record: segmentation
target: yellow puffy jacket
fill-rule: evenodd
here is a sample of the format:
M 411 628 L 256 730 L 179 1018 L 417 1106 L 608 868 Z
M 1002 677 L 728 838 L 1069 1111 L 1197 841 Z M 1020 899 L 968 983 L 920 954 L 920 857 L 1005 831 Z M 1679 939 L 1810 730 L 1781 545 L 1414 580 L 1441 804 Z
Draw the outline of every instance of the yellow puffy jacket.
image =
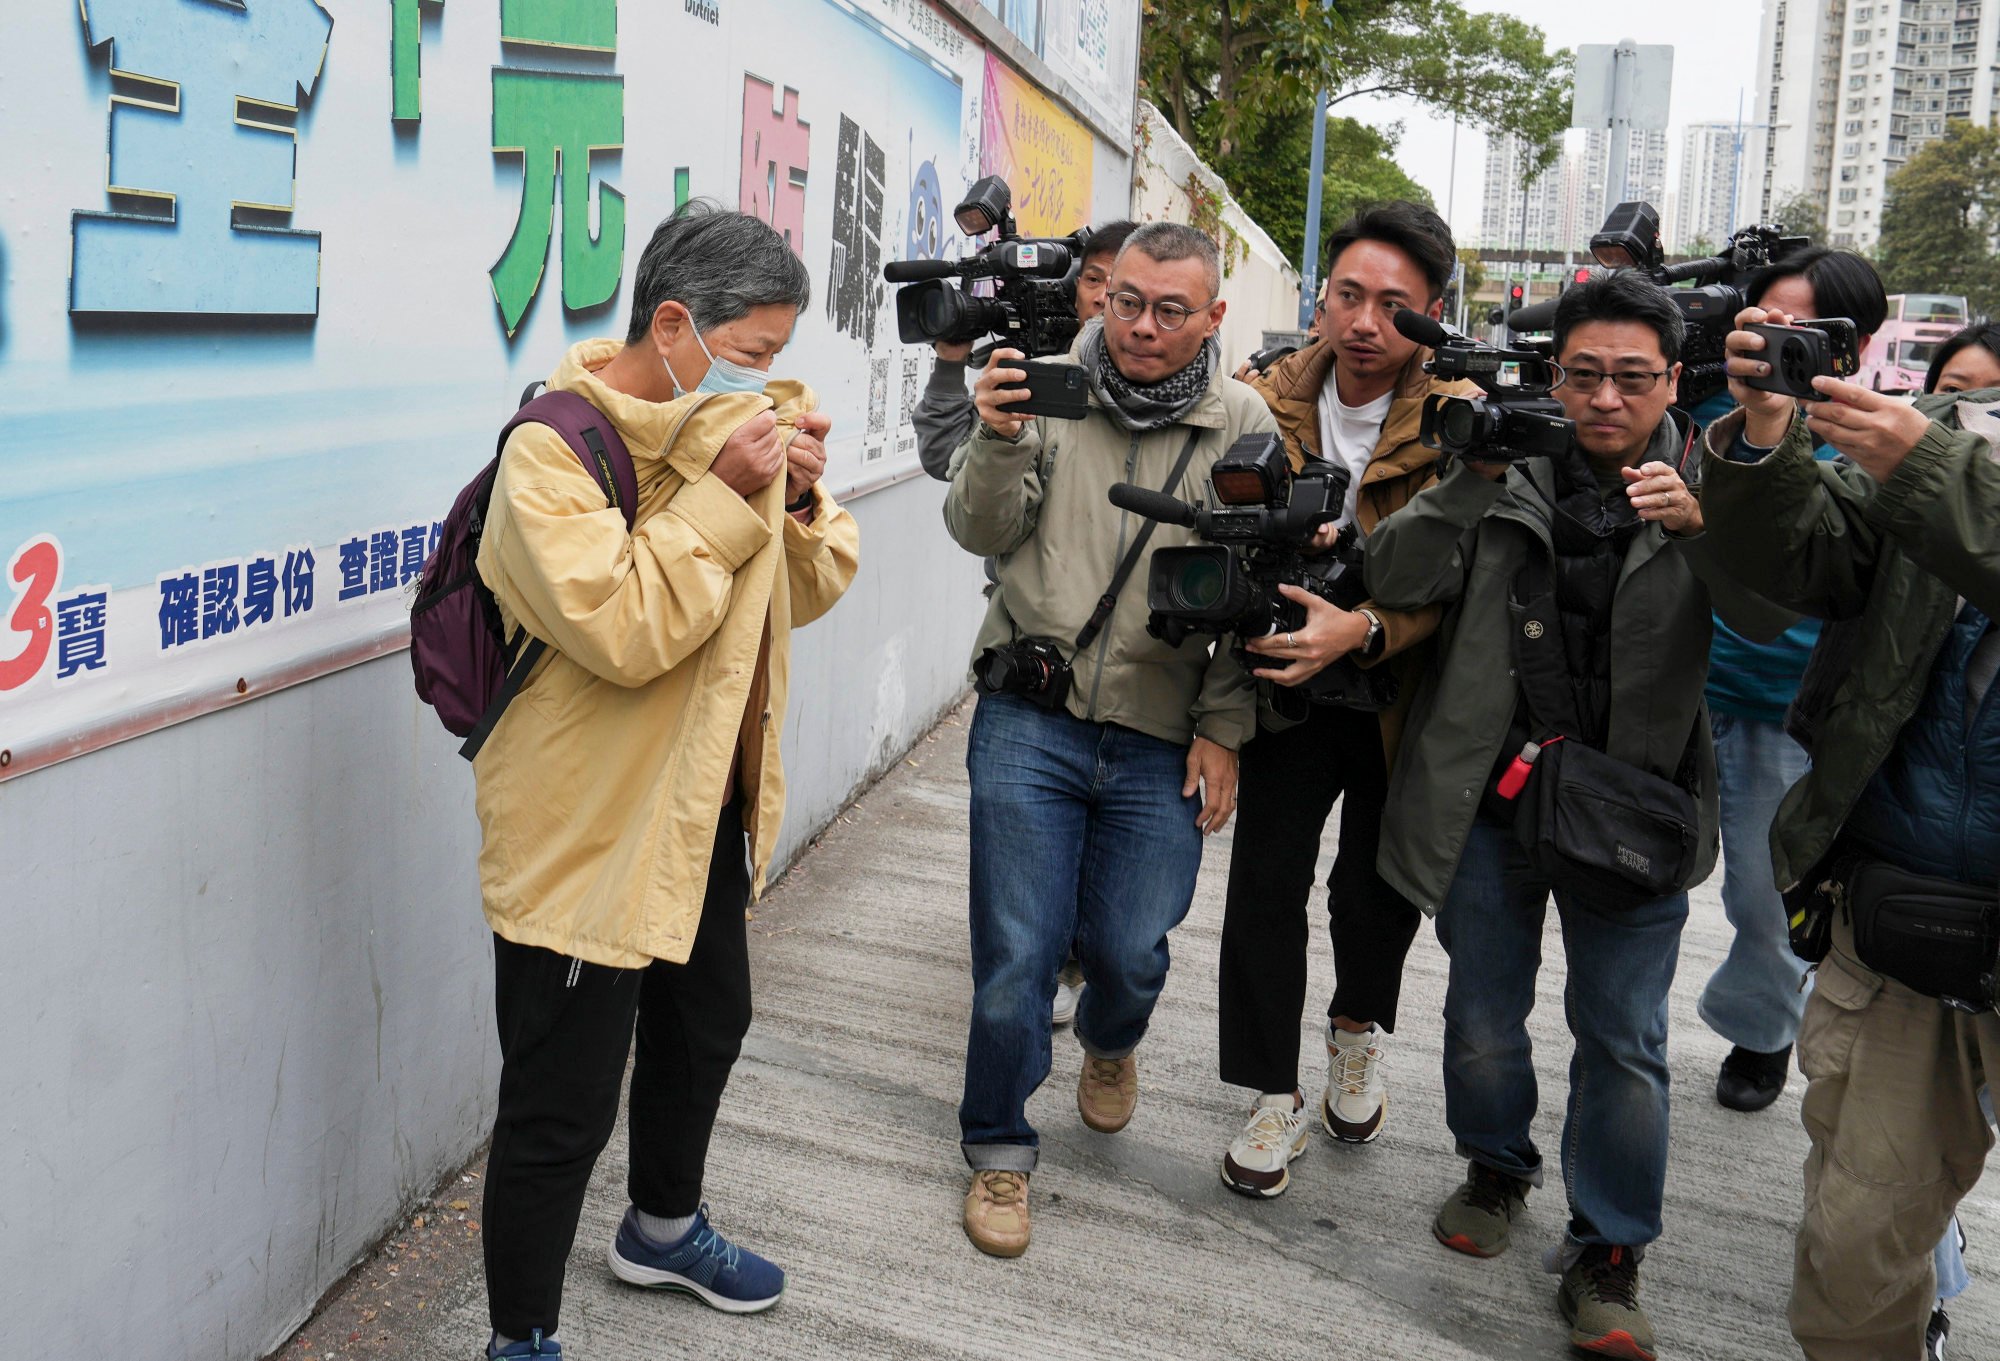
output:
M 551 647 L 474 762 L 483 843 L 479 863 L 484 915 L 505 939 L 616 968 L 687 960 L 700 918 L 722 796 L 740 744 L 740 785 L 757 892 L 761 893 L 783 812 L 784 786 L 779 752 L 787 689 L 790 629 L 825 614 L 854 578 L 859 528 L 820 488 L 810 526 L 784 513 L 784 477 L 746 500 L 708 472 L 726 439 L 748 418 L 774 406 L 783 438 L 816 399 L 802 383 L 775 381 L 761 394 L 695 394 L 655 404 L 610 389 L 594 374 L 621 349 L 614 339 L 573 346 L 547 385 L 583 395 L 611 420 L 632 454 L 639 502 L 633 532 L 558 434 L 539 424 L 516 428 L 504 448 L 477 564 L 510 634 L 522 626 Z

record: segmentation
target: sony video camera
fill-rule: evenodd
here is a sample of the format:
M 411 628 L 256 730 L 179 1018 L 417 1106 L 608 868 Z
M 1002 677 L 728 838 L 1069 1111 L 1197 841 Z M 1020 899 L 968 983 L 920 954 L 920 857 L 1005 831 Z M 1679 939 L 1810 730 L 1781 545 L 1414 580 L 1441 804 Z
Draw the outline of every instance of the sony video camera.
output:
M 1150 519 L 1193 528 L 1204 543 L 1153 552 L 1148 576 L 1149 633 L 1175 647 L 1195 634 L 1235 635 L 1232 656 L 1248 670 L 1283 666 L 1283 662 L 1246 651 L 1243 640 L 1298 630 L 1305 625 L 1304 607 L 1279 593 L 1279 584 L 1295 585 L 1347 609 L 1366 599 L 1361 577 L 1359 537 L 1350 525 L 1329 554 L 1306 553 L 1319 529 L 1339 518 L 1349 482 L 1346 468 L 1316 458 L 1294 476 L 1279 436 L 1265 433 L 1241 437 L 1211 468 L 1209 478 L 1215 505 L 1188 504 L 1158 491 L 1123 483 L 1110 488 L 1111 503 Z M 1344 657 L 1299 687 L 1269 686 L 1271 702 L 1282 716 L 1301 719 L 1311 701 L 1379 711 L 1396 702 L 1396 681 L 1388 670 L 1363 670 Z
M 1087 227 L 1065 238 L 1023 238 L 1017 234 L 1008 186 L 999 176 L 988 176 L 975 183 L 953 215 L 963 233 L 975 237 L 998 228 L 1000 237 L 974 254 L 959 260 L 919 260 L 891 262 L 884 267 L 884 280 L 902 286 L 894 296 L 900 337 L 905 344 L 970 343 L 990 334 L 1000 337 L 974 358 L 979 365 L 999 345 L 1011 346 L 1031 358 L 1066 352 L 1081 328 L 1074 301 L 1074 285 L 1091 235 Z M 953 284 L 993 280 L 993 297 L 982 297 Z
M 1660 237 L 1658 212 L 1648 203 L 1637 201 L 1618 204 L 1589 244 L 1594 260 L 1608 270 L 1632 269 L 1668 289 L 1686 324 L 1677 405 L 1691 411 L 1726 386 L 1725 341 L 1746 301 L 1745 290 L 1752 277 L 1770 264 L 1811 244 L 1809 236 L 1786 235 L 1781 224 L 1763 224 L 1742 228 L 1716 255 L 1667 265 Z M 1515 310 L 1508 319 L 1515 332 L 1547 330 L 1554 320 L 1553 302 Z M 1692 281 L 1691 289 L 1671 286 Z
M 1507 462 L 1533 457 L 1560 457 L 1574 444 L 1575 426 L 1551 393 L 1559 377 L 1556 368 L 1540 351 L 1498 349 L 1455 334 L 1413 308 L 1397 311 L 1393 324 L 1406 338 L 1433 349 L 1424 369 L 1438 379 L 1468 379 L 1483 390 L 1479 397 L 1427 395 L 1421 414 L 1420 441 L 1448 458 L 1474 458 L 1486 462 Z

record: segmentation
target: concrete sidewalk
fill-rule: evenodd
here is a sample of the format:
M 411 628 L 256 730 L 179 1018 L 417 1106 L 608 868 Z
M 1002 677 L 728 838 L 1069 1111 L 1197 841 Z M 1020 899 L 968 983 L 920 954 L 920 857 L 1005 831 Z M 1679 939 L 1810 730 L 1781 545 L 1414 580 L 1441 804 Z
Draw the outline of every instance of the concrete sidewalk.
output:
M 1249 1098 L 1216 1080 L 1215 971 L 1230 843 L 1212 841 L 1193 913 L 1173 939 L 1175 967 L 1140 1057 L 1141 1099 L 1135 1122 L 1116 1137 L 1086 1131 L 1073 1107 L 1080 1050 L 1059 1031 L 1054 1074 L 1029 1108 L 1044 1137 L 1030 1253 L 1010 1263 L 976 1253 L 958 1226 L 965 1183 L 955 1116 L 970 995 L 965 907 L 965 708 L 955 714 L 835 825 L 758 910 L 751 936 L 757 1016 L 715 1132 L 708 1194 L 718 1227 L 788 1268 L 788 1296 L 769 1313 L 744 1319 L 615 1283 L 602 1258 L 625 1201 L 623 1125 L 599 1166 L 571 1265 L 561 1332 L 568 1354 L 589 1361 L 646 1358 L 1221 1358 L 1298 1354 L 1330 1358 L 1542 1358 L 1568 1354 L 1540 1251 L 1559 1235 L 1566 1213 L 1554 1168 L 1569 1047 L 1562 1020 L 1563 959 L 1552 912 L 1534 1029 L 1543 1102 L 1535 1137 L 1551 1161 L 1551 1186 L 1532 1197 L 1513 1252 L 1484 1263 L 1441 1249 L 1429 1235 L 1431 1213 L 1464 1174 L 1443 1124 L 1439 1075 L 1444 958 L 1427 926 L 1411 954 L 1391 1074 L 1391 1121 L 1375 1146 L 1342 1148 L 1317 1132 L 1284 1197 L 1257 1203 L 1226 1191 L 1216 1172 Z M 1698 894 L 1684 941 L 1673 1011 L 1674 1118 L 1664 1237 L 1645 1262 L 1642 1293 L 1668 1358 L 1797 1356 L 1783 1322 L 1805 1140 L 1798 1121 L 1799 1077 L 1770 1112 L 1744 1117 L 1714 1103 L 1712 1079 L 1727 1046 L 1695 1017 L 1694 999 L 1728 944 L 1716 875 Z M 1951 1356 L 2000 1356 L 1993 1263 L 2000 1262 L 2000 1214 L 1984 1187 L 1964 1206 L 1974 1285 L 1954 1306 Z M 429 1301 L 419 1323 L 382 1354 L 471 1360 L 486 1337 L 483 1284 L 475 1262 Z M 1332 979 L 1322 891 L 1314 896 L 1305 1078 L 1310 1093 L 1325 1078 L 1319 1031 Z

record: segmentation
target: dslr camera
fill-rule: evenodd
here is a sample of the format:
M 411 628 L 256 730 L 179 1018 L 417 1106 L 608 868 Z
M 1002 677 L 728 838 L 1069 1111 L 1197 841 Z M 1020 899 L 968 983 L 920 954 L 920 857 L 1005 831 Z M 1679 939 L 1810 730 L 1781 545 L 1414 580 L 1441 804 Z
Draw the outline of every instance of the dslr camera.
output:
M 1736 232 L 1716 255 L 1668 265 L 1660 238 L 1658 213 L 1649 203 L 1635 201 L 1618 204 L 1588 244 L 1596 263 L 1610 270 L 1633 269 L 1666 288 L 1686 322 L 1677 405 L 1691 411 L 1726 386 L 1725 341 L 1746 301 L 1745 290 L 1754 275 L 1779 259 L 1811 244 L 1809 236 L 1787 235 L 1780 224 L 1751 225 Z M 1514 310 L 1507 324 L 1516 332 L 1547 330 L 1553 322 L 1554 302 Z M 1672 285 L 1692 281 L 1694 287 L 1682 289 Z
M 975 690 L 982 696 L 1000 694 L 1016 695 L 1049 710 L 1062 709 L 1070 690 L 1073 676 L 1070 664 L 1056 643 L 1049 639 L 1029 637 L 1015 640 L 1001 647 L 985 649 L 973 664 Z
M 1241 437 L 1211 469 L 1209 478 L 1214 504 L 1189 504 L 1160 492 L 1130 484 L 1116 484 L 1109 492 L 1113 504 L 1148 518 L 1193 529 L 1204 543 L 1155 551 L 1150 560 L 1148 585 L 1149 633 L 1175 647 L 1195 634 L 1234 635 L 1231 655 L 1248 670 L 1276 664 L 1245 649 L 1243 640 L 1298 630 L 1305 625 L 1305 608 L 1278 592 L 1281 584 L 1292 584 L 1347 609 L 1366 599 L 1360 568 L 1361 543 L 1352 525 L 1343 531 L 1332 552 L 1311 556 L 1306 551 L 1320 528 L 1339 519 L 1350 478 L 1345 467 L 1314 458 L 1295 476 L 1278 435 L 1265 433 Z M 1392 706 L 1397 682 L 1387 670 L 1363 670 L 1344 657 L 1298 687 L 1268 686 L 1271 705 L 1285 718 L 1303 718 L 1309 703 L 1327 703 L 1374 711 Z
M 1420 442 L 1449 458 L 1474 458 L 1486 462 L 1508 462 L 1534 457 L 1561 457 L 1573 445 L 1575 426 L 1552 393 L 1560 372 L 1540 351 L 1499 349 L 1451 332 L 1414 309 L 1404 308 L 1393 319 L 1399 332 L 1434 352 L 1423 368 L 1437 378 L 1470 380 L 1483 391 L 1476 397 L 1429 394 L 1421 411 Z
M 883 268 L 885 281 L 901 285 L 894 298 L 900 339 L 905 344 L 970 343 L 990 334 L 1000 337 L 973 358 L 980 365 L 995 347 L 1007 345 L 1032 358 L 1066 352 L 1082 327 L 1074 305 L 1074 285 L 1091 236 L 1088 227 L 1064 238 L 1025 238 L 1019 235 L 1011 211 L 1011 192 L 1003 179 L 991 175 L 974 183 L 953 214 L 962 232 L 975 237 L 998 229 L 998 238 L 974 254 L 958 260 L 893 261 Z M 976 296 L 962 285 L 992 280 L 993 297 Z

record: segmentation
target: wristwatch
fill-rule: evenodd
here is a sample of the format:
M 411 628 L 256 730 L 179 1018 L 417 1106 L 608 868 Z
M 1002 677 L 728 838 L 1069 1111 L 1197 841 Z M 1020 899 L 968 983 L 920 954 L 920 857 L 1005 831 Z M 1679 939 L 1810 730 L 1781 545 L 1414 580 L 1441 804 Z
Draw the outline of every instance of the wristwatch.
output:
M 1379 654 L 1383 645 L 1383 626 L 1380 619 L 1373 610 L 1364 608 L 1357 611 L 1368 620 L 1369 627 L 1360 651 L 1365 658 L 1373 658 Z

